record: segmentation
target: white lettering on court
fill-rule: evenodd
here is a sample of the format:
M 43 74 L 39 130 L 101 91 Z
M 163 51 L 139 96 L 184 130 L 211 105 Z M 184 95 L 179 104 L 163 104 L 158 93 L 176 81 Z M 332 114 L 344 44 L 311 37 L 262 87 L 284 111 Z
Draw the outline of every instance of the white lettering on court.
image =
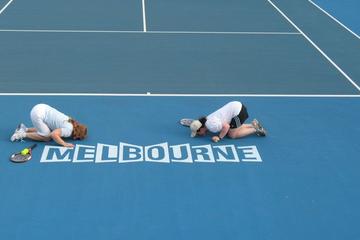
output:
M 173 163 L 201 164 L 208 163 L 238 163 L 242 162 L 253 163 L 260 163 L 263 161 L 256 145 L 248 146 L 239 146 L 231 144 L 227 145 L 213 145 L 209 144 L 192 146 L 188 143 L 174 145 L 170 145 L 166 142 L 152 145 L 144 146 L 120 142 L 119 145 L 112 145 L 99 143 L 95 146 L 89 145 L 76 145 L 74 149 L 63 147 L 46 145 L 42 153 L 40 163 L 94 163 L 98 164 L 113 163 L 133 163 L 137 162 L 160 163 L 166 164 Z
M 262 162 L 261 156 L 260 155 L 258 151 L 256 146 L 246 146 L 242 147 L 238 147 L 238 149 L 242 149 L 242 150 L 244 154 L 244 158 L 241 160 L 244 162 Z

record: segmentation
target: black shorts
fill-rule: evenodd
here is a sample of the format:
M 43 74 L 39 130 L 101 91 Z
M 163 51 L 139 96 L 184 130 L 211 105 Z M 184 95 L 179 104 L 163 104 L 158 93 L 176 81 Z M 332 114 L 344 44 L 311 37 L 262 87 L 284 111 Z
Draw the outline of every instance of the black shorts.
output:
M 247 109 L 246 108 L 243 104 L 240 113 L 238 115 L 231 119 L 230 125 L 230 129 L 232 129 L 240 127 L 246 120 L 249 116 L 248 115 Z

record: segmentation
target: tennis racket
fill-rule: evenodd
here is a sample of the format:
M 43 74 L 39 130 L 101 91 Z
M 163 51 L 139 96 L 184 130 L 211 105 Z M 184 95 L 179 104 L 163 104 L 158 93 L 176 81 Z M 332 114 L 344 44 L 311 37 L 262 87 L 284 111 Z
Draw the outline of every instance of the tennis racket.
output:
M 194 120 L 195 119 L 186 118 L 182 118 L 184 119 L 181 119 L 179 123 L 184 126 L 189 127 Z
M 34 144 L 29 147 L 28 147 L 17 153 L 15 153 L 10 156 L 10 160 L 13 162 L 17 163 L 21 163 L 29 161 L 32 157 L 32 149 L 34 149 L 37 145 L 38 144 Z

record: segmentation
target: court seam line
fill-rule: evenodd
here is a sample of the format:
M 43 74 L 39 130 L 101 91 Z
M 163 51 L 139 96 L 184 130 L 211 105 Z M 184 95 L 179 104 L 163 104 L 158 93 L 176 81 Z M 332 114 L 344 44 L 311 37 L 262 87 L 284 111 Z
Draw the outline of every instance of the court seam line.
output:
M 352 34 L 357 38 L 360 39 L 360 36 L 358 35 L 349 28 L 344 24 L 341 22 L 336 18 L 329 13 L 318 5 L 312 1 L 310 0 L 308 0 L 309 2 L 325 14 L 337 23 L 348 31 Z
M 227 35 L 225 34 L 232 35 L 301 35 L 301 33 L 299 32 L 248 32 L 250 31 L 242 32 L 226 32 L 204 31 L 150 31 L 128 31 L 106 30 L 69 30 L 61 29 L 63 30 L 39 29 L 0 29 L 0 32 L 28 32 L 51 33 L 116 33 L 149 34 L 222 34 Z
M 359 91 L 360 91 L 360 87 L 341 69 L 331 58 L 306 35 L 292 20 L 276 6 L 271 0 L 266 0 L 288 21 L 288 22 L 299 31 L 310 44 L 316 49 L 333 65 L 349 82 Z
M 145 2 L 145 0 L 142 0 L 142 7 L 143 23 L 143 32 L 147 32 L 147 28 L 146 17 Z
M 290 98 L 360 98 L 360 93 L 359 95 L 353 94 L 168 94 L 170 93 L 164 94 L 154 94 L 149 92 L 147 93 L 0 93 L 0 96 L 69 96 L 100 97 L 125 97 L 129 96 L 140 97 L 269 97 Z
M 0 14 L 2 14 L 5 10 L 13 1 L 14 0 L 10 0 L 0 11 Z

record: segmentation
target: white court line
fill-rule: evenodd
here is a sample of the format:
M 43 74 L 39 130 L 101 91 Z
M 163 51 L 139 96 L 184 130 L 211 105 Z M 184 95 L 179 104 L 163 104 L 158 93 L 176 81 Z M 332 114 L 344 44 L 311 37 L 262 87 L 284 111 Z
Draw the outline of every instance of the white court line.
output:
M 204 31 L 149 31 L 146 33 L 150 33 L 159 34 L 163 33 L 168 34 L 166 33 L 173 34 L 228 34 L 250 35 L 301 35 L 301 33 L 297 32 L 264 32 L 256 31 L 252 32 L 248 31 L 236 32 L 228 32 Z
M 360 93 L 359 95 L 351 94 L 154 94 L 150 93 L 141 93 L 137 94 L 127 93 L 0 93 L 0 97 L 3 96 L 80 96 L 101 97 L 267 97 L 290 98 L 360 98 Z
M 356 37 L 359 39 L 360 39 L 359 35 L 358 35 L 350 29 L 347 27 L 337 19 L 330 14 L 326 11 L 323 9 L 318 5 L 312 1 L 311 0 L 307 0 L 312 4 L 313 4 L 313 5 L 324 13 L 340 25 L 355 36 Z
M 61 29 L 57 30 L 47 29 L 0 29 L 0 32 L 28 32 L 33 33 L 31 32 L 38 33 L 118 33 L 141 34 L 214 34 L 245 35 L 301 35 L 301 33 L 297 32 L 248 32 L 250 31 L 244 32 L 220 32 L 212 31 L 214 32 L 208 31 L 128 31 L 106 30 L 71 30 Z
M 12 0 L 11 0 L 0 10 L 0 14 L 4 13 L 2 12 L 5 11 L 5 9 L 14 1 Z
M 145 0 L 142 0 L 142 7 L 143 23 L 143 32 L 147 32 L 146 16 L 145 4 Z
M 302 34 L 310 43 L 314 47 L 336 68 L 358 91 L 360 91 L 360 87 L 341 69 L 331 58 L 327 56 L 327 54 L 323 51 L 306 35 L 294 22 L 290 20 L 290 18 L 285 15 L 271 0 L 266 0 L 286 19 L 286 20 Z

